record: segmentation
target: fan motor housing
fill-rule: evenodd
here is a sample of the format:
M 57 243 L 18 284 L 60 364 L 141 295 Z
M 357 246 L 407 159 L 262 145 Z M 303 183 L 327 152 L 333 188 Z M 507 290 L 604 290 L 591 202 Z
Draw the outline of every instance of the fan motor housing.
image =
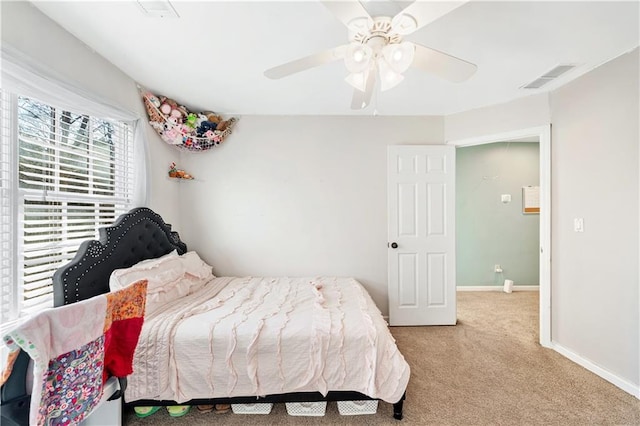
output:
M 402 37 L 393 30 L 390 17 L 376 17 L 371 19 L 373 21 L 369 28 L 365 31 L 354 31 L 350 36 L 350 41 L 370 45 L 374 50 L 388 44 L 398 44 L 402 42 Z M 381 44 L 380 41 L 384 41 Z

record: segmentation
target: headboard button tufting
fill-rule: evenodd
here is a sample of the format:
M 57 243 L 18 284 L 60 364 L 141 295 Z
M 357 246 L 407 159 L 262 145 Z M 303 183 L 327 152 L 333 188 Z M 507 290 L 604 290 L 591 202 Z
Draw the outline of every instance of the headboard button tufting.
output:
M 186 253 L 186 245 L 172 234 L 171 227 L 163 221 L 161 217 L 148 208 L 136 208 L 118 218 L 113 225 L 99 229 L 100 241 L 93 240 L 83 244 L 71 262 L 57 270 L 53 275 L 54 306 L 59 306 L 88 298 L 98 294 L 109 292 L 109 277 L 113 270 L 129 267 L 141 260 L 153 257 L 157 258 L 175 249 L 181 254 Z M 67 289 L 68 284 L 73 288 Z

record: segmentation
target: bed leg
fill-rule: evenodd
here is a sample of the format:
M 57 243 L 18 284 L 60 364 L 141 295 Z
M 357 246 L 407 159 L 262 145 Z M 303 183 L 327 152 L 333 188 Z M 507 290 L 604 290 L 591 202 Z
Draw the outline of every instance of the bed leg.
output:
M 406 392 L 402 397 L 397 403 L 393 404 L 393 415 L 394 419 L 398 420 L 402 420 L 403 418 L 403 404 L 406 396 Z

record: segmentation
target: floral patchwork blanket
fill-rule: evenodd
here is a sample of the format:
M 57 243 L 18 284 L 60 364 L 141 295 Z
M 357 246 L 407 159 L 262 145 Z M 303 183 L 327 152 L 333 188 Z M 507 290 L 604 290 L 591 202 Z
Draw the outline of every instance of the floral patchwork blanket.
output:
M 133 357 L 144 319 L 147 281 L 141 280 L 123 289 L 79 302 L 43 311 L 23 323 L 2 338 L 10 349 L 9 364 L 19 349 L 24 350 L 34 361 L 34 375 L 30 411 L 30 425 L 56 425 L 78 424 L 91 413 L 101 400 L 104 384 L 109 376 L 125 377 L 133 372 Z

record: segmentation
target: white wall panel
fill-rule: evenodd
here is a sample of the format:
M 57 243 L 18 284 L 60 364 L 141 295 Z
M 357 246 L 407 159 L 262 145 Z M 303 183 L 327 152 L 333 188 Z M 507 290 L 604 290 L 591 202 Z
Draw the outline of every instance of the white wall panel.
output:
M 195 181 L 167 183 L 179 187 L 183 218 L 180 230 L 183 239 L 213 265 L 216 275 L 293 276 L 339 275 L 355 277 L 363 283 L 383 313 L 388 314 L 387 289 L 387 145 L 443 144 L 443 117 L 291 117 L 245 116 L 240 119 L 232 134 L 219 147 L 203 153 L 183 155 L 182 166 L 195 176 Z M 411 156 L 396 162 L 398 169 L 413 174 L 418 166 Z M 407 212 L 402 230 L 408 233 L 421 231 L 420 224 L 413 230 L 411 214 Z
M 549 124 L 551 119 L 547 92 L 528 96 L 502 104 L 494 105 L 450 115 L 445 117 L 445 141 L 452 141 L 469 138 L 473 138 L 481 136 L 540 126 Z
M 400 236 L 416 236 L 418 227 L 417 220 L 418 216 L 417 207 L 417 195 L 418 187 L 416 184 L 408 183 L 400 183 L 398 186 L 399 201 L 398 208 L 398 226 L 399 228 L 397 234 Z
M 427 255 L 428 287 L 427 306 L 431 307 L 438 306 L 444 306 L 446 302 L 446 291 L 447 275 L 446 265 L 447 257 L 445 253 L 431 253 Z
M 400 281 L 408 284 L 399 288 L 400 293 L 398 298 L 400 307 L 412 307 L 418 305 L 418 279 L 419 275 L 418 268 L 418 253 L 403 253 L 398 255 L 399 267 Z
M 551 93 L 552 132 L 552 339 L 561 346 L 636 386 L 640 385 L 639 361 L 640 357 L 639 324 L 640 301 L 639 288 L 639 175 L 638 166 L 640 133 L 639 56 L 637 49 L 604 65 Z M 584 219 L 584 232 L 574 232 L 573 223 L 577 216 Z
M 427 236 L 444 236 L 446 233 L 446 218 L 447 212 L 445 202 L 445 195 L 446 188 L 445 184 L 439 183 L 427 183 L 427 200 L 425 208 L 427 212 Z

